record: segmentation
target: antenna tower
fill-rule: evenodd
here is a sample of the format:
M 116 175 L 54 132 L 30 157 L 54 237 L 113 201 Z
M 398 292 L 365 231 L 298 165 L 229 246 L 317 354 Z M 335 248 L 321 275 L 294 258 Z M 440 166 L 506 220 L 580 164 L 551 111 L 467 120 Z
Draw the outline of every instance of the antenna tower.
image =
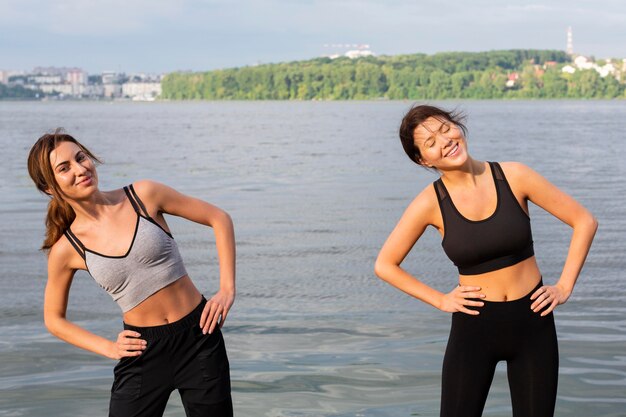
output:
M 572 55 L 573 55 L 573 35 L 571 26 L 569 26 L 567 32 L 567 45 L 566 50 L 567 54 Z

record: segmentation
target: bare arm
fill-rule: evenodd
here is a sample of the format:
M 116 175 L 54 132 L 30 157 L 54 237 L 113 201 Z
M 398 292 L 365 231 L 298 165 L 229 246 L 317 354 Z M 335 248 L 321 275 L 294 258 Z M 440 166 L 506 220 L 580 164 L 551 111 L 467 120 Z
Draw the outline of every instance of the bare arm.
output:
M 226 212 L 215 206 L 199 199 L 185 195 L 165 185 L 151 181 L 140 181 L 135 184 L 136 190 L 147 197 L 161 212 L 181 217 L 213 228 L 218 256 L 220 276 L 220 289 L 208 302 L 203 312 L 200 324 L 205 333 L 211 333 L 217 324 L 222 326 L 233 303 L 236 295 L 235 274 L 235 264 L 236 254 L 234 230 L 232 219 Z
M 560 276 L 556 284 L 546 290 L 555 297 L 550 299 L 552 305 L 541 314 L 544 315 L 553 310 L 556 305 L 565 303 L 571 294 L 575 284 L 582 269 L 597 229 L 598 225 L 597 221 L 589 211 L 574 199 L 533 170 L 523 164 L 515 163 L 507 163 L 503 166 L 512 174 L 513 185 L 523 193 L 529 200 L 571 227 L 573 230 L 566 259 Z M 549 303 L 540 299 L 532 305 L 534 310 L 539 311 Z M 542 293 L 540 288 L 531 298 L 535 299 Z
M 469 309 L 465 306 L 482 306 L 481 302 L 467 300 L 467 298 L 484 298 L 483 294 L 478 293 L 479 287 L 458 286 L 454 290 L 447 294 L 442 293 L 423 283 L 404 270 L 400 265 L 409 252 L 428 226 L 436 223 L 434 216 L 439 210 L 435 193 L 432 187 L 426 187 L 415 199 L 406 210 L 380 251 L 375 264 L 375 272 L 380 278 L 404 292 L 443 311 L 452 312 L 460 311 L 472 315 L 479 314 L 475 311 Z
M 145 341 L 137 338 L 140 334 L 129 331 L 124 331 L 119 334 L 116 343 L 95 334 L 67 320 L 66 315 L 70 288 L 75 271 L 81 267 L 82 259 L 70 245 L 66 238 L 62 237 L 51 249 L 48 260 L 48 278 L 45 291 L 44 302 L 44 322 L 50 333 L 66 342 L 81 348 L 112 359 L 119 359 L 125 356 L 139 356 L 145 347 Z

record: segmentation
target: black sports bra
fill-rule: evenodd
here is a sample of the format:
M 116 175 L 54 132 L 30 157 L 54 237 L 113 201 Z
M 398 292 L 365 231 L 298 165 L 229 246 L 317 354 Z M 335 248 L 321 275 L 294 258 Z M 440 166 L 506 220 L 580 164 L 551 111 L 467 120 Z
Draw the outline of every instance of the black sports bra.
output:
M 443 248 L 448 257 L 458 268 L 460 275 L 476 275 L 501 269 L 518 263 L 534 255 L 532 235 L 529 216 L 524 211 L 515 197 L 499 164 L 495 162 L 489 162 L 496 189 L 497 197 L 497 204 L 494 213 L 485 219 L 475 221 L 464 218 L 455 206 L 441 178 L 433 183 L 438 199 L 444 223 L 444 237 L 442 241 Z

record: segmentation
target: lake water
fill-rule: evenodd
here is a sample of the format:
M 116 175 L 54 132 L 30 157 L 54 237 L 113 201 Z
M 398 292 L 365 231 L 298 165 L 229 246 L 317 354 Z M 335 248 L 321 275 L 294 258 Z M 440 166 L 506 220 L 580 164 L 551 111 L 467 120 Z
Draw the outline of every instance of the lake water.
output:
M 4 155 L 0 170 L 0 318 L 0 416 L 106 416 L 114 362 L 71 346 L 49 335 L 42 324 L 42 296 L 46 278 L 46 257 L 37 250 L 43 237 L 46 199 L 35 190 L 26 171 L 26 153 L 41 134 L 62 125 L 106 162 L 99 169 L 102 189 L 118 188 L 140 178 L 153 178 L 226 209 L 235 221 L 238 246 L 238 296 L 224 328 L 230 358 L 235 414 L 244 417 L 349 416 L 438 416 L 441 366 L 451 317 L 396 290 L 374 277 L 372 265 L 380 247 L 411 199 L 436 176 L 412 164 L 404 155 L 395 131 L 410 102 L 169 102 L 158 103 L 0 102 L 0 141 Z M 571 300 L 556 310 L 561 362 L 556 416 L 626 416 L 626 195 L 625 142 L 626 101 L 468 101 L 439 103 L 449 108 L 459 106 L 469 114 L 469 145 L 474 158 L 489 160 L 518 160 L 528 164 L 590 208 L 601 223 L 595 242 Z M 93 332 L 113 339 L 121 327 L 119 309 L 85 272 L 76 274 L 70 297 L 69 318 Z M 168 218 L 192 279 L 209 296 L 218 286 L 212 231 L 189 222 Z M 531 206 L 536 255 L 546 283 L 555 283 L 566 255 L 570 228 Z M 441 250 L 439 234 L 430 229 L 407 258 L 403 266 L 440 291 L 448 291 L 457 283 L 456 271 Z M 510 416 L 510 403 L 504 363 L 498 367 L 484 416 Z M 178 393 L 172 394 L 166 416 L 184 416 Z

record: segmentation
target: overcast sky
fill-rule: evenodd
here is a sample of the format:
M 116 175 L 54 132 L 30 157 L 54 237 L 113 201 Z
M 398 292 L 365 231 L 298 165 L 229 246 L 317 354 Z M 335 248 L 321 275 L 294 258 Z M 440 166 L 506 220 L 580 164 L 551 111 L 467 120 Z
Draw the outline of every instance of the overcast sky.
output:
M 613 57 L 626 58 L 626 0 L 549 0 L 527 1 L 461 0 L 206 0 L 0 0 L 0 69 L 29 70 L 36 66 L 77 66 L 91 73 L 107 70 L 156 73 L 178 70 L 201 70 L 306 59 L 347 50 L 323 46 L 329 44 L 368 44 L 376 55 L 452 51 L 481 51 L 512 48 L 565 49 L 567 26 L 573 27 L 575 52 L 600 58 Z

